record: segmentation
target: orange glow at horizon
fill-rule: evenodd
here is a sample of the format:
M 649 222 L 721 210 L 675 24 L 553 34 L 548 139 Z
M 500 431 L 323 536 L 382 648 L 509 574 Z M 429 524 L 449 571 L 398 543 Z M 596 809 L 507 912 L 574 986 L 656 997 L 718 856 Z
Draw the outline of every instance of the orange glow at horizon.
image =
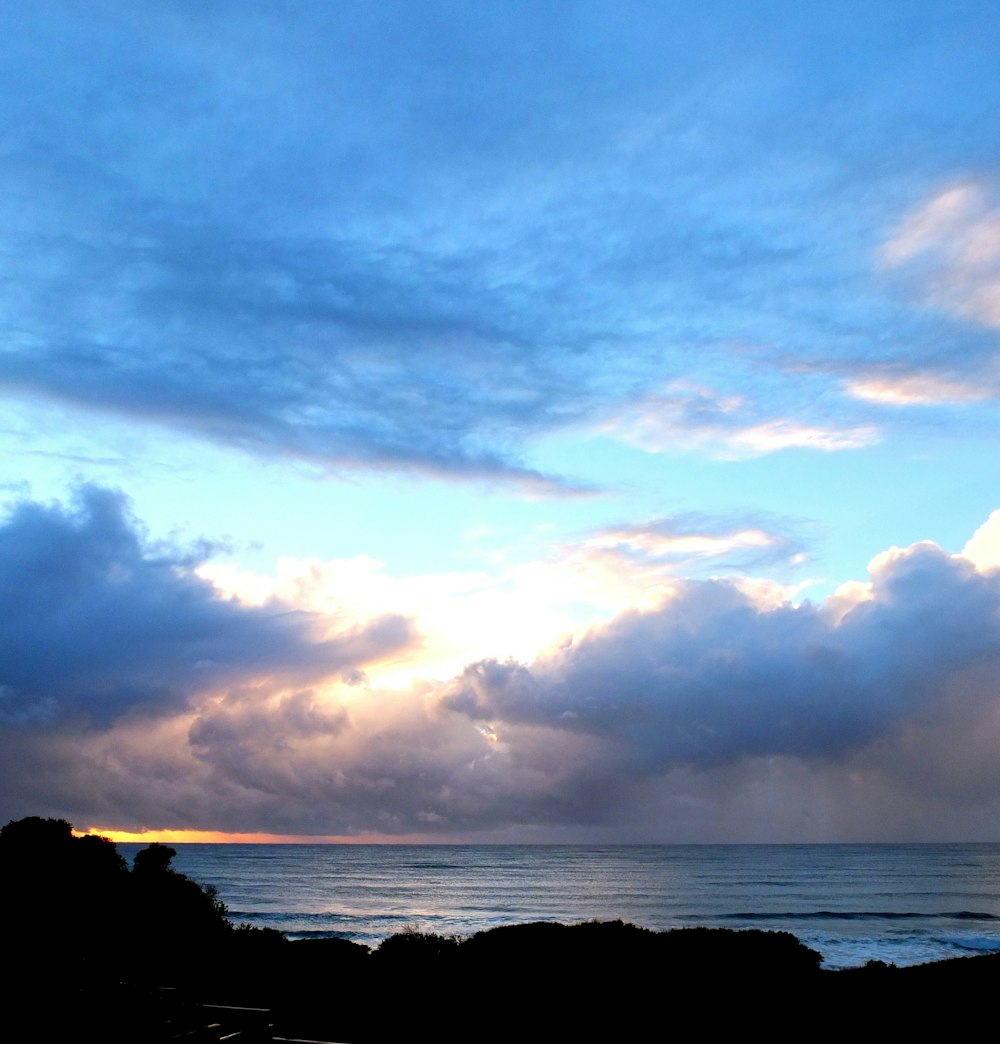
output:
M 90 834 L 106 838 L 115 843 L 134 843 L 149 844 L 153 843 L 178 844 L 192 843 L 229 844 L 243 843 L 250 844 L 394 844 L 427 843 L 428 837 L 421 835 L 389 835 L 378 834 L 338 835 L 290 835 L 262 833 L 244 833 L 183 829 L 153 829 L 138 831 L 127 831 L 104 827 L 91 826 L 83 830 L 73 830 L 75 837 Z

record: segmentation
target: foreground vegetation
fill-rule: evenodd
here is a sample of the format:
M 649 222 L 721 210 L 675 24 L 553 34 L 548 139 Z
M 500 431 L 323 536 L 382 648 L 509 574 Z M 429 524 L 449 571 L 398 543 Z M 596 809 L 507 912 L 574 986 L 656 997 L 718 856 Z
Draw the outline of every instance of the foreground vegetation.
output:
M 989 996 L 1000 975 L 1000 957 L 989 956 L 900 970 L 876 964 L 849 973 L 821 971 L 818 955 L 787 933 L 694 928 L 657 933 L 618 921 L 572 925 L 537 923 L 497 928 L 462 939 L 414 933 L 395 934 L 375 950 L 340 938 L 291 942 L 275 931 L 233 925 L 215 893 L 171 869 L 172 849 L 155 843 L 137 854 L 131 869 L 106 838 L 74 836 L 66 821 L 32 818 L 10 823 L 0 831 L 0 881 L 3 885 L 7 974 L 3 1015 L 8 1039 L 138 1041 L 178 1040 L 186 1018 L 210 1003 L 268 1008 L 274 1028 L 240 1040 L 305 1037 L 342 1041 L 635 1040 L 676 1034 L 682 1023 L 701 1032 L 745 1032 L 756 1026 L 782 1038 L 820 1031 L 851 1032 L 861 1020 L 870 1032 L 916 1028 L 939 1008 L 954 1032 Z

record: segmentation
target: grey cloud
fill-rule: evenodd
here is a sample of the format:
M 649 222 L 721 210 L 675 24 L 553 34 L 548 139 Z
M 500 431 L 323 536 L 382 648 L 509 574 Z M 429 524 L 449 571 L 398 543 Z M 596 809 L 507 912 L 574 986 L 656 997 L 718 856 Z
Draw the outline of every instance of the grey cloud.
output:
M 918 546 L 887 563 L 875 577 L 874 597 L 851 610 L 840 622 L 812 603 L 763 611 L 727 582 L 687 582 L 673 601 L 655 613 L 630 613 L 529 666 L 488 661 L 471 666 L 443 697 L 447 705 L 477 719 L 545 724 L 600 737 L 620 745 L 623 770 L 644 774 L 660 773 L 681 765 L 710 767 L 754 757 L 840 758 L 883 737 L 938 698 L 951 678 L 970 667 L 1000 663 L 1000 579 L 978 574 L 966 560 L 951 558 L 933 546 Z
M 72 509 L 21 501 L 0 529 L 0 719 L 10 725 L 63 725 L 104 727 L 133 709 L 164 716 L 181 710 L 198 694 L 278 676 L 287 685 L 314 682 L 398 651 L 416 640 L 406 620 L 391 616 L 359 624 L 352 630 L 330 635 L 321 619 L 274 603 L 256 609 L 225 600 L 191 571 L 196 562 L 183 553 L 146 546 L 120 494 L 87 486 Z
M 596 768 L 607 760 L 588 739 L 534 726 L 517 727 L 514 741 L 497 744 L 485 730 L 412 694 L 367 692 L 365 701 L 339 705 L 334 696 L 321 708 L 299 693 L 294 718 L 290 718 L 289 698 L 250 689 L 201 710 L 191 724 L 187 754 L 198 794 L 212 794 L 216 804 L 206 811 L 206 821 L 242 822 L 242 829 L 267 829 L 287 832 L 342 833 L 381 831 L 389 834 L 476 831 L 521 821 L 555 824 L 567 821 L 592 822 L 608 809 L 609 795 L 616 791 Z M 321 727 L 303 727 L 303 711 Z

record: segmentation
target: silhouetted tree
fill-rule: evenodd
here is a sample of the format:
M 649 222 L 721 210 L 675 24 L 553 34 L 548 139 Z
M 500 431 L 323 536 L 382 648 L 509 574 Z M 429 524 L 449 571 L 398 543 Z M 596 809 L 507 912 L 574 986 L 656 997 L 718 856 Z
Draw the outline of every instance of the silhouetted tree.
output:
M 112 842 L 94 835 L 76 836 L 66 820 L 30 817 L 9 823 L 0 830 L 0 885 L 3 905 L 4 940 L 22 978 L 79 983 L 125 976 L 135 980 L 154 977 L 166 981 L 205 966 L 211 959 L 213 948 L 232 931 L 226 908 L 215 893 L 169 868 L 176 850 L 153 843 L 136 856 L 132 873 Z
M 170 864 L 176 856 L 176 849 L 159 843 L 154 842 L 136 854 L 133 860 L 133 870 L 138 874 L 161 873 L 170 871 Z

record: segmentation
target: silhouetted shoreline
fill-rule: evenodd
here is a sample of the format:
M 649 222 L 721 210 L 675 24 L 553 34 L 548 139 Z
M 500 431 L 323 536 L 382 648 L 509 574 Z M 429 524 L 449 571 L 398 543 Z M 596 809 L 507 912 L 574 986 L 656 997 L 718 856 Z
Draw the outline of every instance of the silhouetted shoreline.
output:
M 651 1024 L 664 1030 L 682 1013 L 705 1030 L 733 1032 L 764 1025 L 772 1035 L 801 1035 L 805 1024 L 847 1032 L 862 1018 L 870 1029 L 917 1027 L 930 1009 L 947 1006 L 952 1025 L 983 1006 L 1000 974 L 1000 955 L 985 955 L 902 968 L 872 962 L 860 969 L 822 970 L 819 954 L 784 932 L 697 928 L 654 931 L 616 920 L 568 925 L 542 921 L 494 928 L 463 938 L 408 932 L 393 935 L 376 948 L 338 938 L 289 941 L 277 931 L 233 925 L 216 895 L 170 868 L 172 849 L 154 844 L 138 854 L 130 870 L 109 841 L 93 837 L 76 838 L 62 820 L 27 819 L 0 830 L 0 870 L 6 902 L 5 937 L 8 962 L 4 1024 L 27 1026 L 33 1039 L 161 1041 L 199 1032 L 188 1039 L 253 1041 L 292 1037 L 363 1043 L 411 1039 L 476 1040 L 646 1039 Z
M 990 1000 L 1000 972 L 1000 954 L 963 958 L 899 969 L 883 965 L 840 971 L 820 970 L 813 954 L 786 933 L 698 929 L 652 933 L 618 921 L 567 926 L 548 922 L 495 928 L 463 940 L 420 934 L 391 936 L 376 950 L 340 939 L 290 941 L 238 930 L 226 945 L 177 953 L 153 978 L 139 970 L 114 982 L 90 971 L 84 978 L 21 982 L 6 1015 L 42 1030 L 34 1039 L 91 1040 L 96 1019 L 101 1041 L 172 1041 L 205 1026 L 219 1026 L 219 1036 L 201 1035 L 189 1039 L 216 1040 L 242 1029 L 245 1042 L 292 1038 L 362 1044 L 425 1039 L 438 1041 L 521 1040 L 645 1040 L 652 1022 L 665 1033 L 676 1018 L 695 1015 L 702 1030 L 736 1035 L 754 1026 L 766 1028 L 771 1037 L 801 1037 L 808 1026 L 836 1032 L 917 1030 L 929 1012 L 941 1011 L 957 1026 Z

